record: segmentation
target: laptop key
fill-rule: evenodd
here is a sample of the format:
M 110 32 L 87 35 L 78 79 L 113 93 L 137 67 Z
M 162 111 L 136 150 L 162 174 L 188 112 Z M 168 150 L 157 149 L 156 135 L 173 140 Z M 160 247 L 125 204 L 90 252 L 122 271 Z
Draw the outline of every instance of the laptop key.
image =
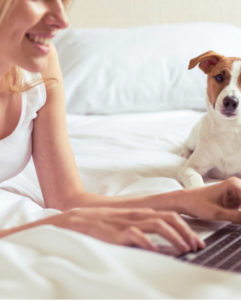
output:
M 226 261 L 228 257 L 232 257 L 232 254 L 236 252 L 235 251 L 241 247 L 241 236 L 237 239 L 235 239 L 232 245 L 228 246 L 216 255 L 215 256 L 214 258 L 209 260 L 206 264 L 204 264 L 205 266 L 216 267 L 219 265 L 220 265 L 225 261 Z
M 239 265 L 239 263 L 241 259 L 241 248 L 238 252 L 234 253 L 234 255 L 229 258 L 223 263 L 218 266 L 218 268 L 226 270 L 232 269 L 232 267 L 237 265 L 237 261 Z
M 204 265 L 209 261 L 215 256 L 222 251 L 224 247 L 228 247 L 226 246 L 230 243 L 239 236 L 239 235 L 240 234 L 235 232 L 231 234 L 222 239 L 220 242 L 217 242 L 212 245 L 209 245 L 208 249 L 202 254 L 200 255 L 195 259 L 191 262 L 196 263 L 202 264 Z

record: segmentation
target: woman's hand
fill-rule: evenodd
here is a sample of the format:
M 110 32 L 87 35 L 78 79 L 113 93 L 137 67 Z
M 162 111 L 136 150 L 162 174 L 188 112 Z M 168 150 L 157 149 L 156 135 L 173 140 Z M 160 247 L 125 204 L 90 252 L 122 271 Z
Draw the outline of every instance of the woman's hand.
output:
M 187 191 L 189 193 L 187 201 L 184 201 L 184 213 L 208 220 L 221 220 L 228 221 L 241 224 L 241 211 L 238 210 L 241 204 L 241 180 L 235 177 L 232 177 L 219 183 Z
M 129 246 L 135 246 L 154 251 L 158 251 L 157 246 L 149 239 L 145 233 L 156 233 L 168 240 L 182 253 L 187 252 L 191 250 L 195 251 L 199 248 L 203 248 L 205 245 L 179 215 L 173 212 L 157 212 L 151 209 L 121 209 L 109 208 L 78 208 L 63 212 L 62 214 L 45 219 L 45 223 L 72 230 L 83 233 L 96 238 L 110 243 Z
M 197 248 L 203 248 L 204 244 L 198 237 L 177 213 L 166 211 L 157 211 L 157 205 L 154 205 L 155 209 L 141 208 L 94 208 L 74 209 L 69 211 L 70 214 L 74 214 L 74 225 L 73 230 L 79 231 L 111 243 L 126 245 L 135 245 L 145 249 L 153 250 L 157 250 L 155 245 L 149 240 L 145 233 L 156 233 L 170 241 L 179 251 L 184 252 L 191 250 L 197 250 Z M 199 188 L 184 191 L 184 194 L 180 191 L 164 195 L 165 200 L 164 205 L 168 206 L 167 203 L 171 203 L 170 210 L 179 207 L 176 211 L 208 220 L 225 220 L 241 224 L 241 211 L 238 210 L 241 204 L 241 180 L 237 178 L 233 177 L 219 183 Z M 145 200 L 155 203 L 160 196 L 154 196 L 155 201 L 153 202 L 145 196 Z M 83 222 L 81 226 L 79 226 L 79 222 Z M 136 204 L 139 204 L 137 199 Z

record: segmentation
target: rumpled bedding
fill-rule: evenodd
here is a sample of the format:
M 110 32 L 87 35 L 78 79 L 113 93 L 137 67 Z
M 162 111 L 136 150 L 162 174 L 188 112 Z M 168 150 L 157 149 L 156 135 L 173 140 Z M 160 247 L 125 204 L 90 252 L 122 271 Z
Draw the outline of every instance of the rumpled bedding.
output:
M 241 294 L 241 278 L 240 274 L 204 268 L 179 261 L 172 256 L 131 248 L 112 245 L 78 233 L 48 225 L 45 225 L 11 235 L 0 240 L 0 259 L 1 263 L 0 298 L 200 298 L 226 298 L 239 299 Z M 106 195 L 137 196 L 164 192 L 183 188 L 174 178 L 169 178 L 168 169 L 174 169 L 182 162 L 182 158 L 175 154 L 174 150 L 182 144 L 195 123 L 203 116 L 203 112 L 182 110 L 141 114 L 130 114 L 103 116 L 91 115 L 87 116 L 67 115 L 67 125 L 71 143 L 84 186 L 89 191 Z M 61 211 L 45 208 L 32 160 L 25 170 L 15 177 L 0 184 L 0 228 L 7 228 L 56 214 Z M 206 234 L 217 226 L 216 222 L 207 222 L 200 220 L 190 220 L 190 224 L 202 235 Z

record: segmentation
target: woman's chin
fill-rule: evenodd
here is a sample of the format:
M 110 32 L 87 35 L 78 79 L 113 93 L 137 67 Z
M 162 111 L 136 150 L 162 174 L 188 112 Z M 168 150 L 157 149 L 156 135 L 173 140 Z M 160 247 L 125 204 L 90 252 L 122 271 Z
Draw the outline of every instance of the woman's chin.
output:
M 45 58 L 40 58 L 36 59 L 30 62 L 29 60 L 28 64 L 22 66 L 20 66 L 24 69 L 32 73 L 40 73 L 45 70 L 48 64 L 47 59 Z

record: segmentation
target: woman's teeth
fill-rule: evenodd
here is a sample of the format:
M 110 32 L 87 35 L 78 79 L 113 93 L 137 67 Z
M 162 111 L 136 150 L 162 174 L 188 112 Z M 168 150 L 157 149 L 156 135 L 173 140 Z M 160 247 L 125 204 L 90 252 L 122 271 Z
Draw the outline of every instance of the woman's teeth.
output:
M 33 42 L 42 44 L 48 46 L 50 43 L 50 39 L 45 38 L 37 36 L 38 35 L 27 34 L 27 37 Z

